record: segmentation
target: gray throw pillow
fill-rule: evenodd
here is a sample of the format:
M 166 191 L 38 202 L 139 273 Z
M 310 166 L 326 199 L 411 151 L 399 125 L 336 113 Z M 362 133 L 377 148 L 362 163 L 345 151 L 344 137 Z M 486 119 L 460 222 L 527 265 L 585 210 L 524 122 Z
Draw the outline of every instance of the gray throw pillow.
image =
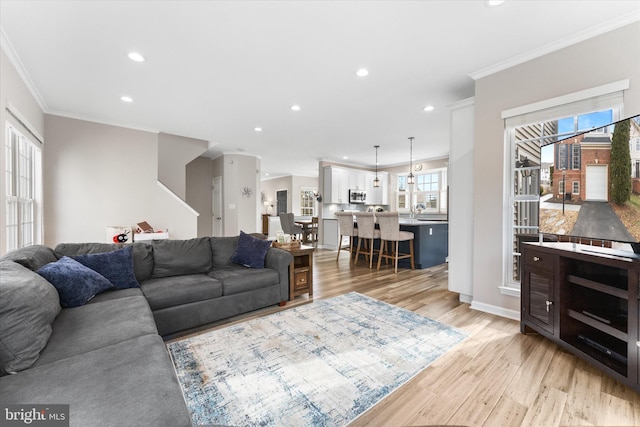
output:
M 1 258 L 0 260 L 12 260 L 33 271 L 36 271 L 48 263 L 57 261 L 58 258 L 52 249 L 43 245 L 33 245 L 21 248 L 8 253 Z
M 52 331 L 51 325 L 60 311 L 59 297 L 55 288 L 43 278 L 36 273 L 15 262 L 8 261 L 0 261 L 0 314 L 0 375 L 8 373 L 15 373 L 30 367 L 38 358 L 40 353 L 47 343 Z

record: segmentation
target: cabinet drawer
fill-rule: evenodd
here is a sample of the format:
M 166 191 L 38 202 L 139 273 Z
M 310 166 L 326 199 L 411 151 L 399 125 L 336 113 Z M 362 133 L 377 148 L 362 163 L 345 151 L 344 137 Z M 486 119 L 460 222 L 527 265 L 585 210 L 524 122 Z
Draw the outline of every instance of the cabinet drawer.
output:
M 555 256 L 547 253 L 529 249 L 526 249 L 523 254 L 523 262 L 528 266 L 548 271 L 552 271 L 554 266 L 554 262 Z
M 309 268 L 299 268 L 301 269 L 296 269 L 294 272 L 294 284 L 295 288 L 304 287 L 308 286 L 309 278 Z

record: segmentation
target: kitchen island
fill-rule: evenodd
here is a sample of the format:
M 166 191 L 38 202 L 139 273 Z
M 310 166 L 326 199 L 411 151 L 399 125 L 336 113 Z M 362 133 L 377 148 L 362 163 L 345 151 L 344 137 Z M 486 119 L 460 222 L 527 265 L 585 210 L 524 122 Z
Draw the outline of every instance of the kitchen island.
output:
M 400 226 L 400 230 L 414 233 L 414 260 L 416 269 L 422 269 L 431 267 L 445 263 L 448 255 L 448 221 L 442 221 L 406 218 L 400 217 L 399 222 Z M 398 250 L 402 253 L 409 253 L 409 242 L 400 242 Z M 410 260 L 406 258 L 399 260 L 398 265 L 403 267 L 410 268 Z M 379 240 L 375 240 L 374 244 L 377 251 L 379 244 Z M 357 237 L 354 237 L 354 246 L 357 246 Z
M 448 222 L 405 218 L 399 218 L 400 230 L 414 233 L 414 260 L 416 269 L 422 269 L 431 267 L 445 263 L 448 255 Z M 409 242 L 400 242 L 400 252 L 409 253 Z M 409 259 L 403 259 L 399 261 L 399 266 L 410 268 L 410 263 Z

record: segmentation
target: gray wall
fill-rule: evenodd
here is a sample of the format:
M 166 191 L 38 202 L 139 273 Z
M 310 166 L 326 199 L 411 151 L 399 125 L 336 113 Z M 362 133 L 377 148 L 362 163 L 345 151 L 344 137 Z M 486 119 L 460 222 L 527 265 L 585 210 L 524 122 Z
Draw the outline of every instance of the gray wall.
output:
M 45 224 L 46 229 L 45 244 L 53 246 L 61 242 L 105 241 L 105 227 L 114 225 L 135 226 L 138 222 L 146 221 L 155 229 L 168 229 L 171 237 L 176 239 L 191 238 L 197 236 L 197 213 L 187 206 L 185 202 L 158 185 L 158 135 L 153 133 L 52 115 L 45 115 L 46 150 L 43 163 L 44 183 Z
M 200 214 L 197 221 L 197 237 L 212 236 L 212 194 L 213 164 L 211 158 L 199 157 L 187 164 L 186 171 L 186 202 Z
M 503 224 L 510 219 L 505 217 L 504 202 L 504 122 L 501 118 L 502 111 L 513 108 L 625 79 L 630 79 L 630 88 L 624 92 L 625 116 L 640 113 L 640 23 L 635 23 L 483 78 L 476 81 L 475 94 L 474 202 L 473 271 L 473 301 L 478 308 L 514 315 L 519 313 L 519 298 L 502 294 L 498 288 L 503 284 Z
M 181 199 L 186 200 L 186 176 L 185 165 L 195 159 L 207 150 L 208 145 L 207 141 L 163 133 L 158 133 L 158 179 Z

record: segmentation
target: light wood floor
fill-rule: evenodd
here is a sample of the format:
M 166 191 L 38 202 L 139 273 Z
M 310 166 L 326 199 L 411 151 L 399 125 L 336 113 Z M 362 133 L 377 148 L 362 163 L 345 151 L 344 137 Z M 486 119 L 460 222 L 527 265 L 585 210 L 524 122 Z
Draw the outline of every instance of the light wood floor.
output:
M 468 305 L 459 302 L 457 294 L 447 291 L 447 273 L 445 265 L 423 270 L 401 269 L 396 275 L 390 267 L 370 271 L 364 259 L 356 266 L 350 266 L 345 252 L 336 263 L 336 252 L 318 249 L 314 256 L 314 299 L 327 298 L 353 291 L 408 309 L 467 331 L 471 336 L 352 423 L 351 426 L 417 426 L 440 425 L 489 426 L 640 426 L 640 394 L 622 385 L 538 335 L 521 335 L 518 322 L 470 309 Z M 302 296 L 282 308 L 272 307 L 221 322 L 214 328 L 310 302 L 308 296 Z

